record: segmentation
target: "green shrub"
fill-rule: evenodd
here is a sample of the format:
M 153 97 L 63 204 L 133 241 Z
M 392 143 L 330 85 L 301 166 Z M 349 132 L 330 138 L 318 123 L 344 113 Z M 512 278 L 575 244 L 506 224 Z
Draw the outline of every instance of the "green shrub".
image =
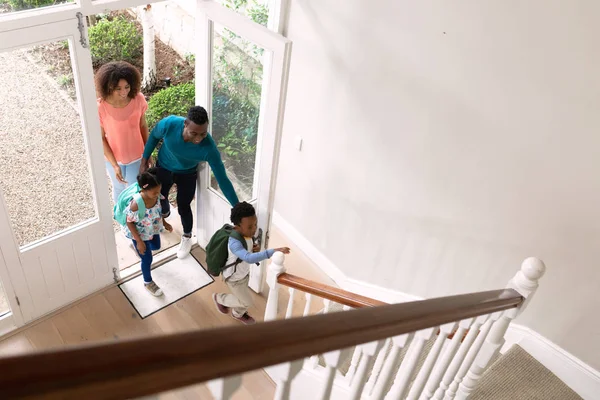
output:
M 66 2 L 65 1 L 51 0 L 7 0 L 13 10 L 16 11 L 27 9 L 31 9 L 43 7 L 50 6 Z
M 137 30 L 134 23 L 129 21 L 121 16 L 119 16 L 111 20 L 102 19 L 95 25 L 90 27 L 88 31 L 91 51 L 93 63 L 97 66 L 112 61 L 126 61 L 134 64 L 139 57 L 143 54 L 143 37 Z
M 146 116 L 147 123 L 151 132 L 158 121 L 169 115 L 176 115 L 185 116 L 190 108 L 195 105 L 195 91 L 194 82 L 169 87 L 160 91 L 152 96 L 149 101 Z

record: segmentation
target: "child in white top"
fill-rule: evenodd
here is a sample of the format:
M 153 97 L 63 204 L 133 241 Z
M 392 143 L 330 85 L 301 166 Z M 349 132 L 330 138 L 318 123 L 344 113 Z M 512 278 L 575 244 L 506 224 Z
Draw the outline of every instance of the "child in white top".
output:
M 140 219 L 138 213 L 138 205 L 135 200 L 132 200 L 125 210 L 126 216 L 126 225 L 123 229 L 126 236 L 133 241 L 134 246 L 141 258 L 141 266 L 145 287 L 152 295 L 159 296 L 163 294 L 162 290 L 153 282 L 151 274 L 151 266 L 153 258 L 152 251 L 160 249 L 160 233 L 165 230 L 172 232 L 173 228 L 163 219 L 160 198 L 161 185 L 155 174 L 155 169 L 152 168 L 137 176 L 138 184 L 141 189 L 140 193 L 145 205 L 146 209 L 144 217 Z

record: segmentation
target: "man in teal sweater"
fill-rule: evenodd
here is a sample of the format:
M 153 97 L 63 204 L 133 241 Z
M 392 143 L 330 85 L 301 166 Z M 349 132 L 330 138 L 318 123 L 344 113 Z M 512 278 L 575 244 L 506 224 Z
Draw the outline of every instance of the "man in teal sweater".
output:
M 196 106 L 188 110 L 187 118 L 176 116 L 169 116 L 159 121 L 152 131 L 145 146 L 140 170 L 142 174 L 148 167 L 148 161 L 158 142 L 162 139 L 163 143 L 158 153 L 157 170 L 157 176 L 162 185 L 161 194 L 161 205 L 164 219 L 170 215 L 170 205 L 168 199 L 168 193 L 173 184 L 177 184 L 177 206 L 183 228 L 183 236 L 177 254 L 178 258 L 185 258 L 189 253 L 192 245 L 191 241 L 193 222 L 191 203 L 195 194 L 197 178 L 197 169 L 198 163 L 204 161 L 208 162 L 223 193 L 232 206 L 236 205 L 239 201 L 232 184 L 227 175 L 220 154 L 212 137 L 208 132 L 208 118 L 206 110 L 202 107 Z

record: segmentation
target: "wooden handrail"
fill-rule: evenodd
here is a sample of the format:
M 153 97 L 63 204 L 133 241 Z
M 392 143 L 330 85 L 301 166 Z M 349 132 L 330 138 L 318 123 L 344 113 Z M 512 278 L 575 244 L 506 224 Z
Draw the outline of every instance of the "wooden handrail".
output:
M 375 307 L 390 304 L 372 298 L 360 295 L 335 287 L 310 280 L 287 273 L 280 273 L 277 280 L 279 284 L 321 297 L 340 304 L 354 308 Z M 455 332 L 448 334 L 448 339 L 453 339 Z M 465 338 L 469 331 L 467 328 L 461 341 Z M 440 333 L 439 329 L 436 334 Z
M 285 286 L 303 291 L 335 302 L 347 306 L 354 308 L 373 307 L 387 305 L 389 304 L 367 297 L 363 296 L 335 287 L 306 279 L 287 273 L 282 273 L 277 278 L 277 282 Z
M 245 327 L 238 326 L 68 348 L 0 359 L 0 386 L 2 398 L 55 399 L 124 399 L 146 395 L 307 357 L 313 355 L 383 339 L 468 318 L 505 310 L 519 306 L 524 301 L 519 293 L 511 289 L 506 289 L 352 310 L 347 312 L 318 315 L 267 322 Z

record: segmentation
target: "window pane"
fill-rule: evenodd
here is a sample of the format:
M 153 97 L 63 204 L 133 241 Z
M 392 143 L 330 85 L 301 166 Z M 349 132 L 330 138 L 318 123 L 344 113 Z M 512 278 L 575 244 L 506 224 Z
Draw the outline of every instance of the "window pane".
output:
M 263 57 L 264 49 L 238 36 L 222 26 L 215 24 L 214 35 L 212 120 L 212 134 L 221 152 L 228 175 L 232 182 L 241 201 L 248 201 L 252 199 L 257 144 L 263 73 Z M 213 176 L 210 184 L 213 189 L 218 190 L 218 186 Z
M 0 0 L 0 14 L 14 12 L 25 11 L 33 9 L 55 6 L 63 4 L 74 3 L 74 0 Z
M 20 246 L 26 245 L 95 217 L 95 209 L 78 105 L 70 96 L 75 96 L 69 49 L 69 43 L 65 41 L 46 45 L 0 53 L 0 76 L 8 77 L 0 94 L 0 167 L 0 188 L 5 198 L 13 230 Z
M 216 0 L 220 4 L 250 18 L 255 22 L 267 27 L 270 9 L 272 6 L 272 0 Z

